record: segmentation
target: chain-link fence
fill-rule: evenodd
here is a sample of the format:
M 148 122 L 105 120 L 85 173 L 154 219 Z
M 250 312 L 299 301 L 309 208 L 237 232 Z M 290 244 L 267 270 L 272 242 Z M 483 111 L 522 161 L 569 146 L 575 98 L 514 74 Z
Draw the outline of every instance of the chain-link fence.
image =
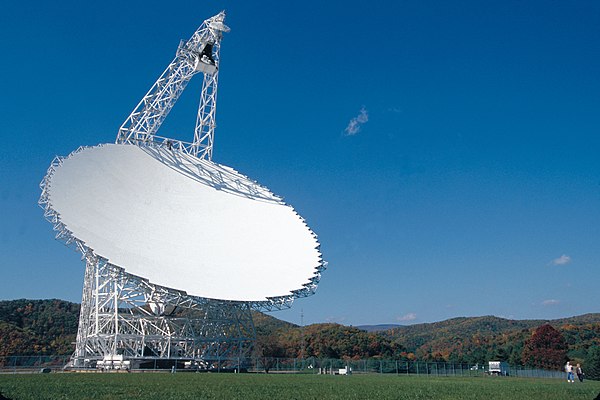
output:
M 253 359 L 253 370 L 257 372 L 264 372 L 266 368 L 271 372 L 296 372 L 330 374 L 366 374 L 370 373 L 436 376 L 458 376 L 471 377 L 489 375 L 490 371 L 485 366 L 460 363 L 412 361 L 373 359 L 356 360 L 324 359 L 311 358 L 305 359 L 285 359 L 281 358 L 269 359 Z M 565 372 L 560 371 L 544 370 L 520 366 L 508 366 L 502 375 L 518 377 L 553 378 L 566 378 Z
M 244 360 L 236 359 L 223 359 L 205 363 L 201 366 L 188 360 L 176 360 L 167 365 L 164 361 L 146 362 L 146 368 L 142 369 L 131 368 L 131 371 L 159 371 L 182 372 L 186 371 L 201 372 L 222 372 L 289 373 L 324 374 L 382 374 L 473 377 L 489 375 L 490 371 L 485 366 L 460 363 L 412 361 L 374 359 L 352 360 L 308 358 L 303 359 L 283 358 L 266 358 L 262 357 Z M 47 372 L 61 372 L 69 360 L 70 356 L 10 356 L 0 358 L 0 372 L 5 373 Z M 508 366 L 503 374 L 515 377 L 550 378 L 565 378 L 565 372 L 529 368 L 520 366 Z M 92 367 L 90 371 L 101 371 L 97 368 Z
M 43 369 L 47 371 L 60 371 L 68 362 L 71 357 L 62 355 L 60 356 L 16 356 L 0 357 L 0 372 L 12 372 L 16 373 L 21 372 L 35 372 L 40 371 Z

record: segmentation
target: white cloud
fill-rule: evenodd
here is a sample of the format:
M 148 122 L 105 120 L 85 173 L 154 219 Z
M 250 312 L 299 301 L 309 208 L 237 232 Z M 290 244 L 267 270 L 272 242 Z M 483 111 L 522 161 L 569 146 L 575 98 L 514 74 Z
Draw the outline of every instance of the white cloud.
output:
M 560 304 L 560 301 L 553 299 L 547 299 L 549 300 L 545 300 L 540 303 L 544 306 L 552 306 Z
M 396 319 L 401 322 L 413 321 L 417 319 L 417 315 L 414 313 L 409 313 L 399 317 Z
M 360 110 L 358 115 L 350 120 L 347 126 L 344 131 L 346 136 L 352 136 L 357 134 L 360 130 L 361 126 L 368 121 L 368 113 L 364 106 Z
M 565 254 L 564 254 L 559 257 L 551 261 L 551 264 L 554 265 L 565 265 L 570 263 L 571 261 L 571 257 Z

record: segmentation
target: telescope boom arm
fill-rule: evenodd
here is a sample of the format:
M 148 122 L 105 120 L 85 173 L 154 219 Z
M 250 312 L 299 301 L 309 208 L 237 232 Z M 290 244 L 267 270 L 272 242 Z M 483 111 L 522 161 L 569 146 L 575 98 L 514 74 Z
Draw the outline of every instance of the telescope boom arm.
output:
M 201 104 L 199 109 L 207 111 L 212 118 L 202 118 L 206 121 L 212 122 L 213 127 L 207 131 L 211 134 L 210 142 L 212 147 L 212 133 L 214 129 L 214 112 L 216 96 L 216 77 L 218 73 L 218 61 L 220 42 L 223 32 L 228 32 L 229 28 L 223 24 L 225 13 L 224 11 L 204 21 L 188 41 L 180 43 L 174 59 L 142 99 L 120 128 L 115 143 L 120 144 L 128 143 L 137 144 L 151 141 L 192 77 L 199 72 L 204 73 L 205 82 L 203 89 L 208 81 L 214 83 L 210 90 L 215 95 L 209 96 L 213 101 L 206 105 Z M 194 140 L 193 148 L 197 155 L 199 147 Z M 207 155 L 213 154 L 211 148 Z

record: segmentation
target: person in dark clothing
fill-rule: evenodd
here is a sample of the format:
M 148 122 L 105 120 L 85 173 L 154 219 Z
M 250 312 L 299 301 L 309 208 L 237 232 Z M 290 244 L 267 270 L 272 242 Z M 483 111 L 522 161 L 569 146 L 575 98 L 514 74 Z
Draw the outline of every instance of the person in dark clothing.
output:
M 583 372 L 580 364 L 577 364 L 576 367 L 575 371 L 578 378 L 580 382 L 583 382 L 584 378 L 584 374 Z

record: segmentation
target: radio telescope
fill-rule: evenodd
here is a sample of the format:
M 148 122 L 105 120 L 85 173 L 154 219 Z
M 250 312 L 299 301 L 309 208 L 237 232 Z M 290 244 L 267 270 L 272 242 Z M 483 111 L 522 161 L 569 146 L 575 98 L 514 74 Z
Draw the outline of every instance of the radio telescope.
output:
M 75 368 L 143 368 L 218 364 L 224 367 L 242 365 L 255 339 L 251 310 L 272 311 L 290 307 L 294 299 L 314 294 L 326 264 L 321 257 L 317 237 L 293 208 L 268 189 L 230 167 L 212 161 L 221 38 L 229 29 L 224 23 L 226 13 L 222 12 L 204 21 L 188 41 L 180 43 L 174 59 L 119 129 L 115 143 L 79 148 L 66 157 L 55 157 L 41 185 L 42 193 L 40 201 L 45 216 L 53 225 L 57 237 L 81 252 L 86 263 L 80 318 L 75 351 L 68 366 Z M 158 129 L 192 77 L 200 72 L 204 76 L 194 138 L 191 143 L 159 136 Z

